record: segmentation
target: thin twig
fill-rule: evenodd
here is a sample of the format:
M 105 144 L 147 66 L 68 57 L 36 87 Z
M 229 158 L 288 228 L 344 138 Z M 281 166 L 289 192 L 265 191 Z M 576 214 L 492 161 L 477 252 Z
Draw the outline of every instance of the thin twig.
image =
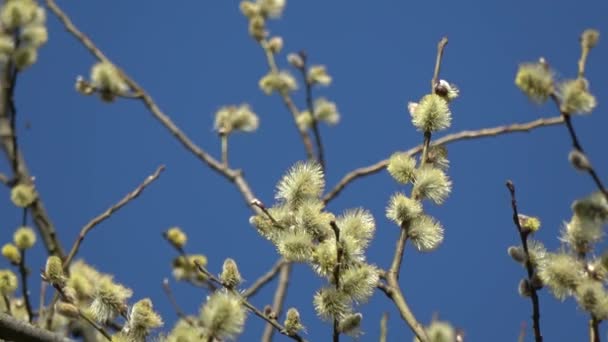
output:
M 9 185 L 10 180 L 5 174 L 1 173 L 0 174 L 0 183 L 1 183 L 7 186 Z
M 593 317 L 589 320 L 590 342 L 600 342 L 599 326 L 600 320 L 597 319 Z
M 145 188 L 157 179 L 166 166 L 162 165 L 156 169 L 154 173 L 147 177 L 138 187 L 128 194 L 118 202 L 110 207 L 104 212 L 91 220 L 82 228 L 80 233 L 73 245 L 68 256 L 64 261 L 63 265 L 64 269 L 68 269 L 69 265 L 76 254 L 81 244 L 85 237 L 92 229 L 105 220 L 111 217 L 115 212 L 119 210 L 142 193 Z
M 2 69 L 0 93 L 0 131 L 3 134 L 0 137 L 1 146 L 9 162 L 12 166 L 14 175 L 7 184 L 12 183 L 32 183 L 32 179 L 25 161 L 21 152 L 17 147 L 16 131 L 14 126 L 14 116 L 16 111 L 13 97 L 14 93 L 16 78 L 15 66 L 9 61 L 3 65 Z M 56 255 L 64 258 L 64 251 L 56 235 L 55 229 L 43 204 L 39 193 L 37 199 L 30 205 L 31 213 L 49 255 Z
M 221 158 L 223 166 L 227 168 L 228 166 L 228 134 L 224 133 L 219 134 L 221 146 Z
M 388 321 L 388 314 L 386 311 L 385 314 L 384 312 L 380 321 L 380 331 L 379 342 L 387 342 Z
M 281 266 L 277 288 L 276 288 L 273 300 L 272 309 L 273 313 L 278 317 L 280 315 L 287 292 L 292 265 L 290 262 L 286 262 L 285 264 Z M 261 340 L 263 342 L 271 342 L 274 331 L 272 324 L 268 323 L 265 328 Z
M 528 233 L 522 229 L 520 222 L 515 193 L 515 187 L 512 181 L 508 180 L 506 184 L 511 196 L 511 205 L 513 213 L 512 216 L 513 221 L 518 231 L 526 259 L 525 265 L 526 267 L 529 285 L 531 294 L 530 293 L 533 309 L 532 317 L 534 334 L 536 342 L 542 342 L 543 339 L 540 328 L 540 310 L 538 294 L 534 285 L 533 286 L 534 268 L 531 262 L 527 241 Z
M 242 296 L 245 298 L 249 298 L 255 295 L 263 286 L 271 281 L 280 271 L 282 266 L 288 261 L 282 258 L 276 262 L 270 270 L 256 280 L 249 288 L 242 292 Z
M 505 134 L 520 132 L 529 132 L 537 128 L 562 124 L 564 121 L 564 117 L 558 116 L 557 117 L 543 118 L 524 123 L 519 123 L 475 130 L 468 130 L 446 135 L 434 141 L 431 146 L 445 145 L 462 140 L 470 140 L 488 137 L 492 137 Z M 388 159 L 385 159 L 368 166 L 358 168 L 346 174 L 323 198 L 323 202 L 326 204 L 336 197 L 345 187 L 355 180 L 384 170 L 388 164 Z M 406 154 L 412 156 L 421 152 L 423 148 L 422 144 L 403 152 Z
M 312 143 L 307 131 L 298 125 L 297 119 L 300 113 L 289 93 L 289 91 L 278 91 L 281 97 L 285 106 L 292 115 L 294 124 L 300 135 L 307 155 L 307 159 L 311 160 L 314 159 L 314 151 Z M 268 46 L 268 41 L 264 39 L 259 42 L 264 52 L 270 72 L 275 73 L 279 73 L 274 54 Z
M 195 326 L 195 322 L 184 312 L 178 304 L 173 294 L 169 285 L 169 281 L 166 277 L 162 282 L 162 286 L 165 293 L 178 317 L 184 320 L 189 325 L 193 327 Z
M 29 274 L 29 270 L 26 266 L 25 260 L 26 254 L 26 249 L 20 249 L 21 257 L 18 267 L 21 280 L 22 289 L 22 293 L 24 300 L 25 305 L 28 316 L 28 321 L 31 323 L 33 320 L 34 316 L 30 300 L 30 296 L 28 288 L 28 282 L 27 278 Z
M 288 334 L 285 329 L 276 319 L 272 319 L 268 317 L 262 312 L 249 302 L 237 291 L 227 286 L 218 278 L 210 272 L 203 266 L 200 263 L 196 262 L 195 263 L 198 269 L 203 274 L 218 285 L 223 287 L 234 295 L 240 298 L 242 304 L 256 315 L 265 321 L 282 334 L 296 341 L 300 341 L 301 342 L 305 341 L 300 335 L 296 334 Z M 290 265 L 287 262 L 286 265 Z
M 340 238 L 340 230 L 335 221 L 331 221 L 330 224 L 335 236 L 336 252 L 336 264 L 333 271 L 334 284 L 336 289 L 340 290 L 340 278 L 342 258 L 344 252 Z M 337 317 L 334 317 L 333 322 L 333 334 L 332 338 L 333 342 L 339 342 L 340 339 L 339 322 Z
M 315 116 L 315 110 L 313 100 L 312 89 L 313 85 L 307 76 L 308 72 L 307 54 L 303 51 L 299 53 L 303 63 L 302 67 L 298 68 L 301 74 L 304 84 L 305 84 L 306 102 L 309 113 L 312 120 L 312 129 L 316 144 L 318 158 L 317 159 L 321 167 L 325 172 L 326 168 L 326 162 L 324 156 L 324 150 L 321 138 L 318 122 Z
M 448 43 L 448 39 L 447 37 L 443 37 L 439 42 L 437 47 L 437 51 L 436 60 L 433 76 L 431 80 L 431 92 L 435 92 L 434 91 L 439 79 L 440 70 L 442 62 L 443 54 L 445 48 Z

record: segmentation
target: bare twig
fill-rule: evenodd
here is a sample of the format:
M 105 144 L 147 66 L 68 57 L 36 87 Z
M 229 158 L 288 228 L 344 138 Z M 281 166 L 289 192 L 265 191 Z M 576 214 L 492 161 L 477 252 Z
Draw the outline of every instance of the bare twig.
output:
M 189 325 L 193 327 L 195 326 L 195 322 L 184 312 L 178 304 L 173 294 L 169 285 L 169 281 L 166 277 L 162 282 L 162 286 L 165 293 L 178 317 L 182 319 L 189 324 Z
M 326 167 L 326 162 L 324 156 L 324 151 L 319 128 L 318 123 L 315 116 L 315 111 L 312 92 L 313 85 L 307 76 L 308 72 L 307 54 L 303 51 L 299 53 L 303 63 L 302 67 L 298 68 L 301 74 L 303 81 L 305 85 L 306 100 L 306 104 L 312 120 L 312 129 L 316 144 L 318 158 L 317 159 L 323 170 L 325 171 Z
M 25 260 L 26 254 L 26 250 L 20 248 L 21 258 L 18 267 L 21 280 L 22 293 L 24 300 L 25 305 L 28 316 L 28 320 L 30 323 L 33 321 L 34 315 L 31 304 L 30 300 L 30 296 L 28 288 L 28 282 L 27 278 L 29 274 L 29 270 L 26 266 Z
M 8 177 L 5 174 L 1 173 L 0 174 L 0 183 L 1 183 L 8 186 L 10 181 Z
M 593 317 L 589 320 L 590 342 L 600 342 L 599 326 L 600 320 L 597 319 Z
M 520 222 L 515 193 L 515 187 L 512 181 L 508 180 L 506 184 L 511 196 L 511 205 L 513 213 L 512 216 L 513 221 L 518 231 L 526 258 L 525 266 L 527 271 L 528 279 L 531 295 L 530 293 L 533 309 L 532 320 L 533 318 L 533 327 L 535 339 L 536 342 L 542 342 L 543 339 L 540 328 L 540 308 L 538 295 L 535 286 L 533 286 L 534 268 L 531 262 L 527 242 L 528 232 L 522 229 Z
M 219 134 L 221 146 L 221 155 L 222 165 L 227 168 L 228 166 L 228 134 L 224 133 Z
M 278 316 L 280 315 L 287 292 L 292 265 L 290 262 L 286 262 L 285 264 L 281 266 L 277 288 L 276 288 L 273 300 L 272 311 Z M 268 323 L 265 328 L 261 340 L 263 342 L 271 342 L 274 331 L 272 324 Z
M 562 124 L 564 121 L 564 117 L 558 116 L 557 117 L 543 118 L 524 123 L 506 125 L 476 130 L 468 130 L 446 135 L 434 141 L 431 145 L 444 145 L 463 140 L 470 140 L 488 137 L 492 137 L 505 134 L 520 132 L 528 132 L 537 128 Z M 388 164 L 388 159 L 385 159 L 368 166 L 358 168 L 346 174 L 323 198 L 324 203 L 327 203 L 333 199 L 348 185 L 355 180 L 362 177 L 377 173 L 385 169 Z M 404 153 L 412 156 L 421 152 L 423 148 L 422 144 L 405 151 Z
M 136 189 L 129 193 L 117 203 L 113 205 L 104 212 L 91 220 L 82 228 L 80 233 L 73 245 L 68 256 L 63 262 L 64 270 L 68 268 L 72 260 L 78 251 L 79 248 L 86 235 L 95 227 L 102 222 L 112 216 L 112 214 L 119 210 L 142 193 L 145 188 L 157 179 L 166 166 L 162 165 L 157 168 L 155 172 L 146 178 Z
M 388 313 L 384 312 L 380 321 L 380 331 L 379 342 L 387 342 L 388 321 Z
M 335 221 L 331 221 L 330 224 L 335 236 L 336 252 L 336 264 L 333 271 L 334 284 L 336 289 L 340 290 L 340 278 L 342 258 L 344 252 L 340 238 L 340 230 Z M 333 342 L 339 342 L 340 339 L 339 322 L 337 317 L 334 317 L 333 324 L 333 334 L 332 338 Z
M 13 182 L 32 183 L 32 179 L 25 161 L 19 148 L 18 150 L 15 126 L 15 115 L 16 111 L 13 97 L 16 79 L 16 70 L 12 62 L 8 62 L 3 65 L 2 69 L 0 93 L 0 143 L 6 157 L 13 169 L 13 179 L 7 179 L 7 185 Z M 63 248 L 57 238 L 55 229 L 43 204 L 39 193 L 37 198 L 29 207 L 35 223 L 42 238 L 47 252 L 51 255 L 57 255 L 63 258 L 64 254 Z
M 225 288 L 225 289 L 241 299 L 242 304 L 256 315 L 265 321 L 282 334 L 296 341 L 304 342 L 305 341 L 300 335 L 296 334 L 289 335 L 284 327 L 275 319 L 271 319 L 245 299 L 239 292 L 227 286 L 219 279 L 200 264 L 196 261 L 195 263 L 198 269 L 198 270 L 211 280 L 217 284 Z M 287 262 L 286 265 L 290 265 Z
M 249 288 L 242 292 L 242 295 L 245 299 L 254 296 L 263 286 L 271 281 L 278 274 L 282 267 L 287 261 L 281 258 L 276 262 L 270 270 L 256 280 Z
M 292 115 L 293 121 L 295 126 L 299 133 L 306 151 L 307 159 L 311 160 L 314 159 L 314 151 L 312 143 L 310 138 L 306 130 L 299 126 L 297 120 L 298 116 L 300 115 L 299 111 L 289 93 L 289 91 L 280 91 L 279 93 L 282 99 L 284 104 L 288 110 Z M 276 62 L 274 54 L 268 46 L 268 41 L 264 39 L 260 41 L 260 45 L 264 51 L 268 66 L 271 72 L 275 73 L 279 72 Z
M 0 339 L 9 341 L 32 342 L 75 342 L 72 340 L 61 336 L 49 331 L 39 328 L 21 320 L 12 317 L 4 313 L 0 313 Z

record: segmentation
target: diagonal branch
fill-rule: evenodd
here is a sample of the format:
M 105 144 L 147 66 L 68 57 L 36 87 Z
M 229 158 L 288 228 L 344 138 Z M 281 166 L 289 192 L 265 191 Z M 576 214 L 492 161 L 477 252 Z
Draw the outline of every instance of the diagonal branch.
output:
M 74 342 L 73 340 L 62 337 L 54 333 L 34 326 L 29 324 L 25 321 L 19 320 L 8 315 L 0 312 L 0 339 L 9 341 L 32 342 Z
M 436 140 L 432 145 L 444 145 L 463 140 L 470 140 L 519 132 L 529 132 L 537 128 L 561 124 L 565 121 L 562 116 L 543 118 L 524 123 L 519 123 L 475 130 L 468 130 L 446 135 Z M 368 166 L 358 168 L 348 173 L 324 196 L 323 200 L 326 204 L 333 199 L 348 185 L 356 179 L 379 172 L 385 169 L 388 164 L 388 159 L 385 159 Z M 405 153 L 411 156 L 420 153 L 423 148 L 422 144 L 405 151 Z
M 271 269 L 259 278 L 247 289 L 242 293 L 243 298 L 248 298 L 255 295 L 263 286 L 269 282 L 282 270 L 282 266 L 287 262 L 284 258 L 280 258 Z
M 83 227 L 78 237 L 74 243 L 67 258 L 64 261 L 63 265 L 64 269 L 67 269 L 77 252 L 86 235 L 99 224 L 112 216 L 112 215 L 141 194 L 145 188 L 157 179 L 164 170 L 166 166 L 162 165 L 157 168 L 155 172 L 146 178 L 136 189 L 129 193 L 117 203 L 113 205 L 104 212 L 93 219 Z

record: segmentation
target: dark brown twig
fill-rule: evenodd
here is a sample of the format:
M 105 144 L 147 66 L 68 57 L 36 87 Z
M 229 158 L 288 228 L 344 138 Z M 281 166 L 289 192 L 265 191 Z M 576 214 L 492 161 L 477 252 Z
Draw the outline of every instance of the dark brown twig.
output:
M 538 295 L 535 286 L 533 286 L 534 268 L 531 262 L 528 247 L 527 240 L 529 233 L 521 228 L 515 193 L 515 187 L 512 181 L 508 180 L 506 184 L 511 196 L 511 205 L 513 213 L 512 216 L 513 221 L 518 231 L 522 245 L 526 258 L 525 264 L 527 272 L 529 288 L 530 288 L 530 297 L 532 302 L 533 312 L 532 317 L 534 334 L 536 342 L 542 342 L 543 339 L 540 328 L 540 308 Z
M 37 327 L 32 325 L 27 322 L 14 318 L 4 313 L 0 313 L 0 339 L 8 341 L 33 342 L 74 342 L 73 340 L 66 338 L 54 333 Z
M 335 221 L 331 221 L 330 224 L 335 236 L 336 250 L 336 264 L 333 271 L 334 285 L 339 290 L 341 286 L 340 283 L 340 277 L 342 262 L 343 252 L 344 252 L 340 238 L 340 230 Z M 333 333 L 332 337 L 334 342 L 339 342 L 340 339 L 339 322 L 337 317 L 334 317 L 333 324 Z
M 475 130 L 468 130 L 446 135 L 434 141 L 430 146 L 440 145 L 444 145 L 463 140 L 470 140 L 488 137 L 492 137 L 505 134 L 520 132 L 528 132 L 537 128 L 562 124 L 564 121 L 564 117 L 558 116 L 557 117 L 543 118 L 528 122 L 519 124 L 513 124 Z M 346 174 L 323 198 L 324 203 L 328 203 L 333 199 L 348 185 L 352 182 L 362 177 L 377 173 L 384 170 L 388 164 L 388 159 L 385 159 L 368 166 L 358 168 Z M 403 152 L 406 154 L 412 156 L 421 152 L 423 148 L 422 144 Z
M 279 276 L 278 284 L 274 295 L 272 307 L 272 311 L 276 314 L 277 318 L 280 315 L 287 292 L 292 265 L 290 262 L 288 262 L 281 266 Z M 261 340 L 263 342 L 270 342 L 272 338 L 274 332 L 273 325 L 269 323 L 265 328 Z
M 326 162 L 324 156 L 324 150 L 321 138 L 318 122 L 315 116 L 315 111 L 312 92 L 313 85 L 307 76 L 308 72 L 307 54 L 301 51 L 299 54 L 303 62 L 302 67 L 298 68 L 301 74 L 303 81 L 305 85 L 305 92 L 306 104 L 309 112 L 312 119 L 312 129 L 316 144 L 318 158 L 317 159 L 323 170 L 325 171 L 326 167 Z
M 91 220 L 82 228 L 78 237 L 72 247 L 69 254 L 64 261 L 63 266 L 66 271 L 77 252 L 82 242 L 87 234 L 100 223 L 109 218 L 117 211 L 119 210 L 142 193 L 145 188 L 157 179 L 164 170 L 166 166 L 162 165 L 156 169 L 154 173 L 149 176 L 135 189 L 129 193 L 118 202 L 113 205 L 104 212 Z
M 22 293 L 24 300 L 25 305 L 28 316 L 28 320 L 30 323 L 33 321 L 34 315 L 32 307 L 30 300 L 30 296 L 28 288 L 28 282 L 27 278 L 29 274 L 29 270 L 26 266 L 25 260 L 26 254 L 26 250 L 20 248 L 21 258 L 18 267 L 21 280 L 22 289 Z

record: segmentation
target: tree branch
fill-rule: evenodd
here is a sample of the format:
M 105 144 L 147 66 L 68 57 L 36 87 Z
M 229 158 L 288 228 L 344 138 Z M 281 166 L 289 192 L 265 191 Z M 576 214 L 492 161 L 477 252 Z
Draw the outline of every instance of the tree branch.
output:
M 468 130 L 446 135 L 436 140 L 432 145 L 444 145 L 463 140 L 470 140 L 519 132 L 528 132 L 537 128 L 562 124 L 564 121 L 564 117 L 559 116 L 555 117 L 543 118 L 524 123 L 519 123 L 475 130 Z M 332 200 L 348 185 L 355 180 L 384 170 L 388 164 L 388 159 L 385 159 L 368 166 L 358 168 L 346 174 L 323 198 L 325 205 Z M 422 151 L 423 145 L 421 144 L 404 152 L 411 156 L 418 154 Z
M 242 295 L 245 299 L 255 295 L 262 287 L 273 279 L 278 274 L 282 267 L 287 261 L 281 257 L 269 271 L 257 279 L 249 288 L 242 292 Z
M 145 188 L 157 179 L 165 168 L 166 166 L 162 165 L 157 168 L 155 172 L 146 178 L 136 189 L 129 193 L 117 203 L 113 205 L 104 212 L 93 219 L 83 227 L 78 237 L 74 243 L 67 258 L 64 260 L 63 267 L 67 270 L 71 262 L 78 251 L 79 248 L 86 235 L 95 227 L 102 222 L 112 216 L 112 214 L 119 210 L 142 193 Z
M 74 342 L 73 340 L 66 338 L 46 330 L 44 330 L 29 324 L 24 321 L 18 320 L 4 313 L 0 313 L 0 339 L 9 341 L 30 342 Z
M 542 342 L 543 339 L 540 328 L 540 308 L 538 295 L 536 289 L 533 285 L 534 269 L 530 259 L 529 251 L 527 241 L 528 233 L 522 229 L 519 217 L 515 193 L 515 187 L 512 181 L 508 180 L 506 184 L 511 196 L 511 205 L 513 213 L 512 216 L 513 221 L 518 231 L 526 259 L 525 265 L 527 272 L 529 285 L 531 294 L 530 293 L 533 309 L 533 313 L 532 317 L 533 321 L 533 327 L 535 339 L 536 342 Z
M 286 295 L 292 266 L 291 262 L 287 262 L 281 266 L 278 284 L 274 295 L 272 309 L 273 313 L 278 317 L 280 315 Z M 274 331 L 273 326 L 270 322 L 266 326 L 261 339 L 262 342 L 271 342 Z

